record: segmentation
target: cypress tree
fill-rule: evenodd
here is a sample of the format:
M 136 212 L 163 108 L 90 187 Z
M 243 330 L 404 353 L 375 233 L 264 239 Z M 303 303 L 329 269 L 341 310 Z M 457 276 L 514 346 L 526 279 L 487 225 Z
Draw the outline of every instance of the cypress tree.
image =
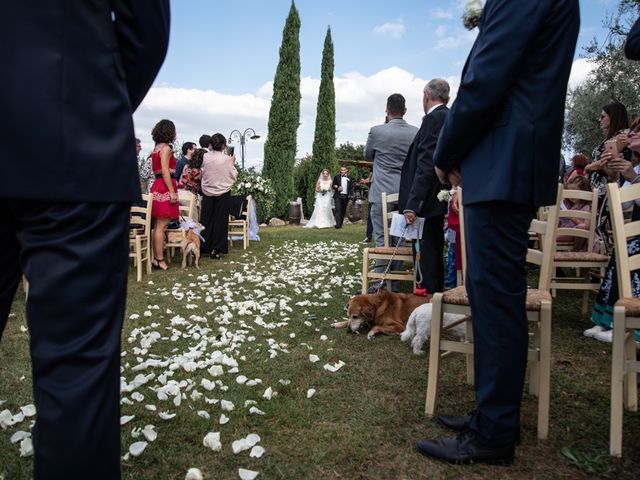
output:
M 300 48 L 299 33 L 301 22 L 293 0 L 284 28 L 279 60 L 274 79 L 273 94 L 269 115 L 268 126 L 268 135 L 264 149 L 264 160 L 263 175 L 271 180 L 276 193 L 276 198 L 273 212 L 273 216 L 282 216 L 287 212 L 288 202 L 293 198 L 293 170 L 297 146 L 297 130 L 299 125 L 301 92 L 300 91 Z
M 328 168 L 333 176 L 337 173 L 334 169 L 335 159 L 335 143 L 336 139 L 335 110 L 334 65 L 334 51 L 330 27 L 326 32 L 322 57 L 321 74 L 321 80 L 318 99 L 316 121 L 312 155 L 312 163 L 313 167 L 309 169 L 309 174 L 307 183 L 308 187 L 306 198 L 307 210 L 312 211 L 314 201 L 315 184 L 323 168 Z

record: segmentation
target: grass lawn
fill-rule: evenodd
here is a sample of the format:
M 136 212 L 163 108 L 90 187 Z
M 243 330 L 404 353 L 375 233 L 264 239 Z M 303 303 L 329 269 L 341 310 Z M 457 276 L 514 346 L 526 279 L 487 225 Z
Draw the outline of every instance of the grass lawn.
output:
M 341 230 L 305 230 L 294 227 L 262 229 L 262 242 L 252 242 L 246 253 L 236 244 L 222 262 L 203 258 L 200 270 L 180 268 L 176 259 L 168 272 L 154 272 L 137 284 L 132 269 L 122 342 L 122 416 L 134 416 L 122 428 L 123 479 L 183 479 L 189 467 L 199 468 L 207 479 L 235 479 L 239 468 L 260 472 L 258 479 L 525 479 L 640 478 L 640 413 L 625 413 L 623 459 L 608 458 L 610 346 L 581 336 L 590 323 L 580 318 L 580 296 L 562 292 L 554 304 L 551 416 L 549 440 L 540 443 L 536 438 L 536 399 L 525 394 L 522 415 L 522 440 L 513 466 L 453 466 L 426 459 L 414 451 L 414 441 L 421 437 L 448 434 L 423 415 L 427 373 L 427 358 L 416 356 L 397 337 L 383 336 L 369 342 L 364 335 L 348 335 L 329 326 L 345 315 L 345 303 L 360 283 L 362 226 L 347 226 Z M 31 379 L 23 295 L 19 290 L 0 348 L 0 407 L 14 414 L 31 402 Z M 464 358 L 450 357 L 444 360 L 440 396 L 441 412 L 464 413 L 473 407 L 473 389 L 464 383 Z M 0 479 L 31 479 L 31 458 L 21 458 L 19 445 L 9 441 L 18 430 L 29 430 L 29 418 L 0 432 Z M 260 458 L 250 456 L 251 449 L 233 454 L 232 443 L 255 432 L 265 452 Z M 202 445 L 209 432 L 220 433 L 221 450 L 215 451 Z M 137 457 L 126 455 L 132 443 L 147 440 L 146 449 Z M 139 431 L 151 424 L 158 437 L 150 442 Z M 345 362 L 335 373 L 323 367 Z

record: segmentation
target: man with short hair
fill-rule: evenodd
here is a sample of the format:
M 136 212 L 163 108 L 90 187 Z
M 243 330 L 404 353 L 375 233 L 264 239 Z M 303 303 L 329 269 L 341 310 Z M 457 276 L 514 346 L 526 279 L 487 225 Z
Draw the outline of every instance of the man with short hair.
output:
M 340 229 L 342 227 L 349 199 L 355 198 L 355 193 L 353 187 L 354 183 L 354 179 L 348 175 L 348 168 L 344 163 L 340 168 L 340 174 L 335 176 L 333 180 L 332 186 L 334 193 L 336 229 Z
M 188 163 L 196 149 L 196 144 L 193 142 L 185 142 L 182 146 L 182 156 L 176 163 L 176 167 L 175 172 L 173 176 L 174 179 L 179 180 L 182 174 L 183 169 Z
M 211 136 L 207 134 L 203 134 L 199 139 L 199 143 L 200 147 L 206 149 L 210 151 L 211 150 L 211 146 L 210 142 L 211 140 Z
M 152 168 L 151 161 L 151 157 L 149 156 L 140 155 L 142 148 L 140 139 L 136 137 L 136 151 L 138 170 L 140 180 L 141 192 L 145 194 L 149 193 L 150 188 L 155 178 Z M 140 202 L 139 205 L 146 205 L 146 202 Z
M 418 265 L 421 275 L 421 286 L 431 294 L 442 291 L 444 286 L 444 269 L 443 262 L 444 240 L 443 234 L 444 224 L 444 216 L 447 211 L 447 203 L 439 201 L 437 196 L 442 186 L 434 170 L 433 155 L 441 129 L 447 116 L 450 87 L 444 79 L 432 79 L 423 89 L 423 107 L 425 114 L 422 124 L 410 148 L 403 166 L 399 194 L 399 211 L 404 213 L 407 224 L 413 224 L 417 216 L 425 219 L 422 238 L 420 242 L 420 256 Z
M 460 433 L 455 437 L 419 440 L 416 445 L 420 453 L 453 463 L 509 463 L 513 461 L 520 428 L 520 410 L 528 355 L 527 286 L 526 258 L 530 223 L 538 207 L 555 204 L 558 184 L 558 157 L 561 147 L 567 86 L 579 31 L 580 17 L 578 0 L 487 0 L 479 27 L 480 31 L 466 62 L 456 100 L 441 132 L 434 156 L 437 175 L 443 183 L 463 184 L 464 224 L 467 262 L 465 287 L 471 309 L 473 323 L 475 411 L 463 416 L 439 415 L 439 424 Z
M 381 193 L 394 194 L 399 192 L 402 167 L 410 146 L 418 132 L 418 128 L 406 122 L 403 118 L 407 111 L 404 97 L 397 93 L 388 97 L 386 111 L 388 121 L 384 124 L 378 125 L 371 128 L 364 151 L 364 159 L 373 162 L 372 181 L 369 193 L 369 202 L 371 206 L 371 214 L 375 246 L 382 246 L 384 242 L 383 222 L 381 198 Z M 383 261 L 377 261 L 377 269 L 382 270 Z

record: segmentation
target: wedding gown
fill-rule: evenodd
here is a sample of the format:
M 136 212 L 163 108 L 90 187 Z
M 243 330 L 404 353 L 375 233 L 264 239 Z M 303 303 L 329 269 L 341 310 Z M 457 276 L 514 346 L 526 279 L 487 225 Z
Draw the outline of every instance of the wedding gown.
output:
M 335 219 L 332 211 L 333 203 L 332 180 L 320 181 L 320 190 L 324 189 L 328 191 L 324 194 L 321 192 L 315 192 L 315 198 L 314 209 L 311 218 L 304 228 L 329 228 L 335 226 Z

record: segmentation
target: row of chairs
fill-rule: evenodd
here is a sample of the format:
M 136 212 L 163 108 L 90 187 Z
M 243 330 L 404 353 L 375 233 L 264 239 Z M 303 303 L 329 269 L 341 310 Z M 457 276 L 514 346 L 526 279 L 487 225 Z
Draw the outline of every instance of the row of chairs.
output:
M 597 192 L 582 192 L 564 189 L 560 184 L 555 205 L 546 209 L 531 223 L 532 245 L 527 254 L 527 261 L 539 266 L 539 278 L 537 288 L 528 290 L 526 308 L 531 327 L 528 357 L 529 369 L 529 392 L 538 398 L 537 434 L 539 439 L 547 439 L 549 427 L 551 352 L 552 292 L 562 289 L 583 290 L 583 314 L 587 308 L 589 291 L 597 290 L 600 284 L 589 277 L 594 268 L 603 272 L 609 260 L 608 256 L 592 252 L 598 200 Z M 636 375 L 640 370 L 640 362 L 636 360 L 636 346 L 633 329 L 640 329 L 640 300 L 631 297 L 630 271 L 640 269 L 640 254 L 629 257 L 626 245 L 629 239 L 640 236 L 640 221 L 625 224 L 622 203 L 640 198 L 640 184 L 620 189 L 617 184 L 609 184 L 608 191 L 615 246 L 618 280 L 621 300 L 616 304 L 614 314 L 611 395 L 610 455 L 622 456 L 622 420 L 624 407 L 634 412 L 638 409 Z M 431 416 L 436 414 L 438 392 L 440 361 L 454 352 L 466 355 L 468 383 L 473 384 L 473 332 L 470 318 L 471 310 L 464 285 L 434 295 L 425 414 Z M 385 247 L 365 249 L 363 256 L 363 292 L 370 279 L 379 279 L 381 275 L 371 270 L 370 260 L 377 258 L 389 261 L 393 252 L 385 225 Z M 442 335 L 458 324 L 443 326 L 444 313 L 464 314 L 467 336 L 460 341 L 449 340 Z M 587 245 L 586 252 L 571 252 L 564 250 L 557 251 L 557 237 L 563 235 L 584 238 Z M 591 212 L 560 209 L 561 201 L 568 198 L 591 202 Z M 561 217 L 589 220 L 588 230 L 558 228 L 558 222 Z M 391 216 L 386 203 L 397 201 L 397 195 L 382 195 L 383 217 Z M 460 205 L 463 278 L 465 265 L 463 206 L 460 200 Z M 578 273 L 575 278 L 558 277 L 555 271 L 559 268 L 577 269 Z M 414 281 L 413 271 L 409 270 L 404 272 L 392 272 L 392 279 Z M 413 263 L 408 249 L 393 259 Z
M 151 271 L 152 248 L 151 225 L 152 196 L 148 194 L 143 194 L 143 206 L 132 206 L 130 217 L 129 257 L 134 259 L 134 266 L 136 270 L 136 278 L 139 283 L 142 279 L 144 269 L 148 275 Z M 251 213 L 251 196 L 247 196 L 243 213 L 244 219 L 229 218 L 229 237 L 231 242 L 233 238 L 241 237 L 243 244 L 243 249 L 247 249 L 249 245 L 249 221 Z M 192 193 L 186 190 L 178 190 L 179 202 L 179 212 L 181 217 L 195 219 L 197 215 L 197 197 Z M 170 253 L 169 257 L 174 255 L 176 250 L 180 249 L 185 232 L 179 228 L 167 229 L 167 241 L 164 246 Z

